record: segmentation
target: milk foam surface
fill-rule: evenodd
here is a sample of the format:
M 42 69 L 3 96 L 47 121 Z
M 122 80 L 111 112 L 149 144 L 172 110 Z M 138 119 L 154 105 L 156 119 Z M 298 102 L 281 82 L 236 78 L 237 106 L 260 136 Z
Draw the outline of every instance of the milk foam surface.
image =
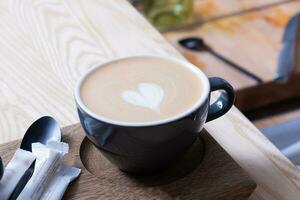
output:
M 134 57 L 123 60 L 119 60 L 108 63 L 95 70 L 86 77 L 81 86 L 80 94 L 83 102 L 89 110 L 100 116 L 114 120 L 126 122 L 148 122 L 166 119 L 179 114 L 194 106 L 202 95 L 203 87 L 200 78 L 191 70 L 187 68 L 180 63 L 173 61 L 152 57 Z

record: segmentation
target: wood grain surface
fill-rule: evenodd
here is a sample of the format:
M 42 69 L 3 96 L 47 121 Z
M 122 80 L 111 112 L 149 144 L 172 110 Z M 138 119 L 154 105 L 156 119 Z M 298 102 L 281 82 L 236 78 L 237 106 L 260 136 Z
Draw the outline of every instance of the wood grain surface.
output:
M 1 142 L 9 141 L 20 137 L 25 133 L 26 129 L 34 120 L 42 115 L 50 115 L 55 117 L 62 126 L 68 125 L 77 122 L 77 118 L 73 96 L 73 90 L 77 79 L 85 70 L 96 64 L 121 56 L 140 54 L 179 55 L 170 45 L 162 45 L 167 42 L 140 16 L 135 12 L 134 8 L 127 6 L 126 10 L 115 1 L 103 5 L 103 1 L 89 1 L 33 0 L 8 0 L 0 2 L 0 24 L 1 28 L 0 35 L 0 93 L 1 97 L 0 104 L 0 122 Z
M 205 144 L 205 154 L 203 160 L 201 155 L 203 150 L 199 140 L 195 143 L 185 156 L 181 158 L 178 162 L 166 171 L 156 175 L 150 176 L 138 176 L 128 175 L 122 172 L 109 162 L 87 138 L 83 139 L 85 135 L 81 126 L 78 124 L 62 129 L 63 141 L 68 143 L 70 147 L 70 151 L 65 160 L 66 163 L 80 167 L 82 170 L 80 177 L 69 188 L 63 199 L 99 199 L 103 200 L 120 199 L 128 200 L 141 199 L 156 199 L 167 200 L 176 199 L 189 200 L 193 199 L 210 200 L 215 200 L 219 199 L 226 200 L 247 199 L 255 189 L 256 185 L 255 183 L 212 138 L 206 131 L 201 132 L 202 137 Z M 18 146 L 18 142 L 13 141 L 9 143 L 0 145 L 0 153 L 6 162 L 10 159 Z
M 183 58 L 136 10 L 123 0 L 108 1 L 104 0 L 79 0 L 75 1 L 69 0 L 1 0 L 0 5 L 0 23 L 1 27 L 0 36 L 0 91 L 1 95 L 0 106 L 0 123 L 1 141 L 8 141 L 22 136 L 25 130 L 33 120 L 42 115 L 51 115 L 58 119 L 62 126 L 78 122 L 74 106 L 72 93 L 76 80 L 86 69 L 97 63 L 121 56 L 145 54 L 168 55 Z M 212 136 L 256 182 L 259 186 L 252 199 L 273 199 L 278 200 L 287 199 L 298 200 L 300 192 L 300 174 L 297 168 L 288 161 L 257 129 L 254 125 L 234 107 L 226 115 L 205 125 L 206 129 Z M 227 53 L 231 54 L 228 49 Z
M 225 64 L 209 54 L 205 52 L 200 53 L 189 51 L 179 46 L 178 40 L 186 37 L 195 36 L 203 38 L 209 46 L 210 46 L 217 52 L 255 74 L 266 82 L 273 81 L 276 73 L 277 64 L 279 53 L 281 49 L 281 42 L 284 29 L 289 19 L 300 10 L 300 0 L 295 2 L 287 3 L 275 6 L 258 11 L 229 17 L 206 23 L 193 29 L 166 33 L 164 35 L 185 57 L 204 71 L 209 76 L 221 76 L 230 81 L 236 90 L 240 90 L 257 85 L 257 82 Z

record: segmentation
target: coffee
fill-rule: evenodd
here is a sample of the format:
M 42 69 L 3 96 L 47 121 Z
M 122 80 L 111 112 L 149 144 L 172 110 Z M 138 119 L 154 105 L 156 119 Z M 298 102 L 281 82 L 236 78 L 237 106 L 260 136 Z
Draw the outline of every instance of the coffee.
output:
M 197 73 L 183 64 L 175 61 L 156 57 L 133 57 L 125 59 L 117 60 L 103 65 L 90 72 L 83 81 L 80 88 L 80 94 L 82 101 L 87 108 L 94 113 L 102 117 L 117 121 L 133 123 L 146 122 L 151 122 L 163 120 L 176 116 L 186 111 L 197 104 L 203 92 L 203 86 L 200 78 Z

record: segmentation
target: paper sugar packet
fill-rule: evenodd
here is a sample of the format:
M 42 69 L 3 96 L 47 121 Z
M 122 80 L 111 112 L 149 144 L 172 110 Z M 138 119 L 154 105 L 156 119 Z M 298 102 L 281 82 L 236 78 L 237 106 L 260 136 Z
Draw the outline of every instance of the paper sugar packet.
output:
M 30 179 L 17 199 L 20 200 L 60 200 L 62 197 L 70 182 L 80 175 L 80 169 L 70 166 L 63 164 L 63 156 L 67 153 L 69 148 L 67 143 L 59 142 L 51 142 L 46 145 L 39 143 L 32 143 L 32 152 L 36 157 L 36 163 L 34 173 L 31 179 Z
M 30 152 L 21 149 L 17 149 L 17 150 L 12 158 L 5 168 L 3 176 L 0 182 L 0 194 L 1 200 L 7 200 L 10 196 L 18 183 L 25 172 L 35 160 L 36 156 Z

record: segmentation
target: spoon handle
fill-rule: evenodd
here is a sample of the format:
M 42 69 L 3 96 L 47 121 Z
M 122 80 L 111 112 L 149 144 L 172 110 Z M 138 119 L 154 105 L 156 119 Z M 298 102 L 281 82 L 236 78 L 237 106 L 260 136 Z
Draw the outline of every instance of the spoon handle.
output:
M 262 83 L 263 82 L 261 78 L 258 77 L 258 76 L 247 70 L 235 63 L 224 57 L 210 48 L 207 48 L 207 51 L 217 58 L 225 63 L 230 66 L 234 68 L 244 74 L 260 83 Z
M 19 181 L 9 199 L 10 200 L 16 200 L 26 185 L 28 181 L 29 181 L 33 174 L 35 165 L 35 160 L 25 172 Z

